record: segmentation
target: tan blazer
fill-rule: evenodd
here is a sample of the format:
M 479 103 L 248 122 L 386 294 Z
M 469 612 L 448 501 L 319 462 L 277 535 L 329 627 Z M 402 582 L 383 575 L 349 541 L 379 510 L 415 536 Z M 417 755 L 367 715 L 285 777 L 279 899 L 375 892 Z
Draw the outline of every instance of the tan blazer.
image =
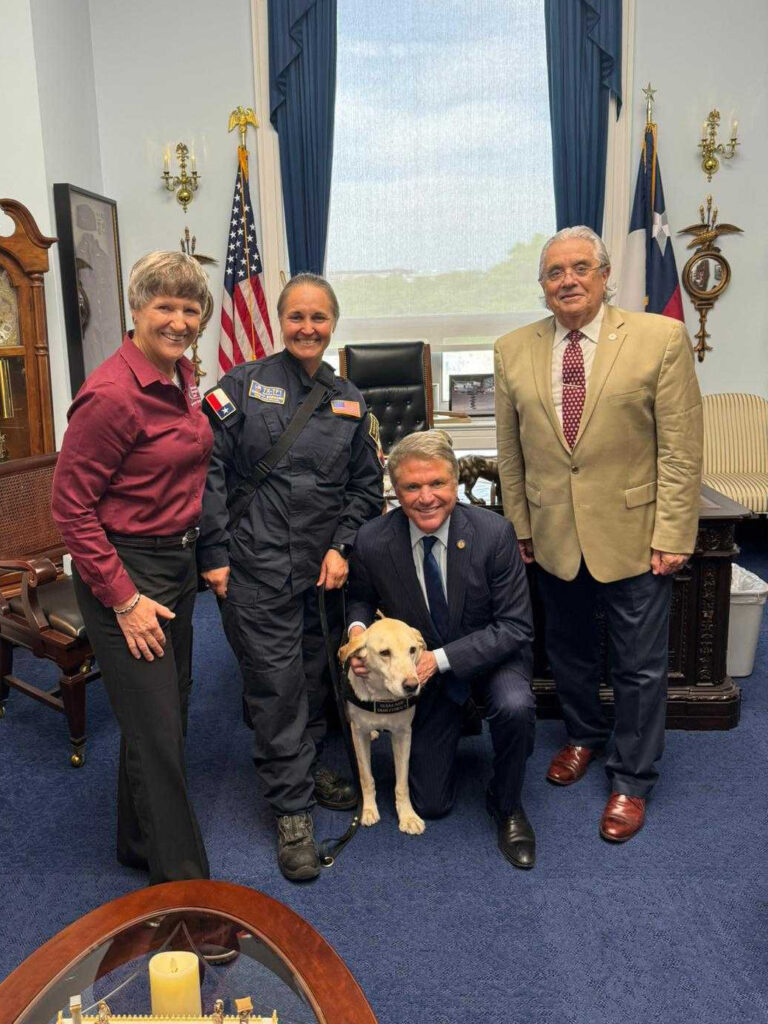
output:
M 547 571 L 567 581 L 576 577 L 582 555 L 593 578 L 606 583 L 648 571 L 652 548 L 671 553 L 692 553 L 697 531 L 701 474 L 702 436 L 701 400 L 688 333 L 680 322 L 655 314 L 627 312 L 607 305 L 587 389 L 580 429 L 572 452 L 567 446 L 552 398 L 551 375 L 555 320 L 551 317 L 498 338 L 495 347 L 497 441 L 503 506 L 519 538 L 532 537 L 536 561 Z

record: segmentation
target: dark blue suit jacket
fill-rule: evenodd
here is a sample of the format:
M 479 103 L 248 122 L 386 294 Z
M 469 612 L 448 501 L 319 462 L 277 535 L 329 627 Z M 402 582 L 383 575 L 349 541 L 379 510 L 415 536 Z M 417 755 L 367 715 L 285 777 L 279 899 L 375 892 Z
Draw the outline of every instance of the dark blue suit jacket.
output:
M 348 621 L 372 622 L 377 608 L 387 617 L 399 618 L 421 631 L 430 650 L 443 646 L 455 677 L 468 681 L 504 663 L 529 680 L 532 675 L 532 623 L 530 599 L 525 572 L 511 524 L 497 513 L 470 505 L 457 504 L 450 518 L 447 560 L 447 595 L 449 611 L 449 636 L 441 641 L 435 629 L 415 571 L 407 518 L 400 508 L 364 524 L 358 531 L 350 562 Z

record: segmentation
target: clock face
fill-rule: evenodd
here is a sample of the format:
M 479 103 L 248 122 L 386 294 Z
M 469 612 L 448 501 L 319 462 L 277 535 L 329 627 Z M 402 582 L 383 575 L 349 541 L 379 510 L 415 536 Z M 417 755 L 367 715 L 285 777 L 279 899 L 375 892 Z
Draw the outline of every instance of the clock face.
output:
M 6 347 L 19 346 L 21 343 L 19 331 L 18 306 L 16 291 L 11 282 L 6 270 L 0 268 L 0 347 Z

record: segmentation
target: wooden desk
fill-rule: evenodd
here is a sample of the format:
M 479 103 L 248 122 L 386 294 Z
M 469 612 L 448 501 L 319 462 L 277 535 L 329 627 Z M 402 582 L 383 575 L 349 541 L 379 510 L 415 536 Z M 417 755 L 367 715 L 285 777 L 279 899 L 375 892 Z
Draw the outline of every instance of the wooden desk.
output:
M 669 637 L 669 682 L 666 727 L 692 730 L 731 729 L 739 723 L 741 690 L 726 673 L 726 661 L 730 600 L 731 559 L 738 551 L 735 541 L 735 526 L 738 521 L 751 515 L 748 509 L 704 485 L 695 555 L 674 578 Z M 534 612 L 534 690 L 539 718 L 560 718 L 561 712 L 543 642 L 543 612 L 536 588 L 535 572 L 529 570 Z M 600 694 L 609 716 L 613 715 L 613 692 L 607 681 L 608 654 L 604 631 L 604 617 L 597 609 L 603 640 L 603 677 Z

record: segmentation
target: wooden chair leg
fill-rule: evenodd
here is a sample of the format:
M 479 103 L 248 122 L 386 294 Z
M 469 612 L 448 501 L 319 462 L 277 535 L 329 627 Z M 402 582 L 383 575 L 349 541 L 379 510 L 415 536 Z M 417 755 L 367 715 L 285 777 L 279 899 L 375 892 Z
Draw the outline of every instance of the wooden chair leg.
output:
M 74 676 L 69 676 L 62 673 L 60 680 L 60 694 L 69 729 L 70 741 L 72 745 L 72 753 L 70 757 L 70 762 L 73 767 L 81 767 L 85 761 L 84 749 L 85 745 L 86 708 L 85 693 L 86 682 L 83 671 Z
M 5 703 L 9 695 L 10 689 L 4 678 L 12 673 L 13 663 L 13 646 L 11 642 L 4 638 L 0 638 L 0 718 L 4 717 L 5 713 Z

